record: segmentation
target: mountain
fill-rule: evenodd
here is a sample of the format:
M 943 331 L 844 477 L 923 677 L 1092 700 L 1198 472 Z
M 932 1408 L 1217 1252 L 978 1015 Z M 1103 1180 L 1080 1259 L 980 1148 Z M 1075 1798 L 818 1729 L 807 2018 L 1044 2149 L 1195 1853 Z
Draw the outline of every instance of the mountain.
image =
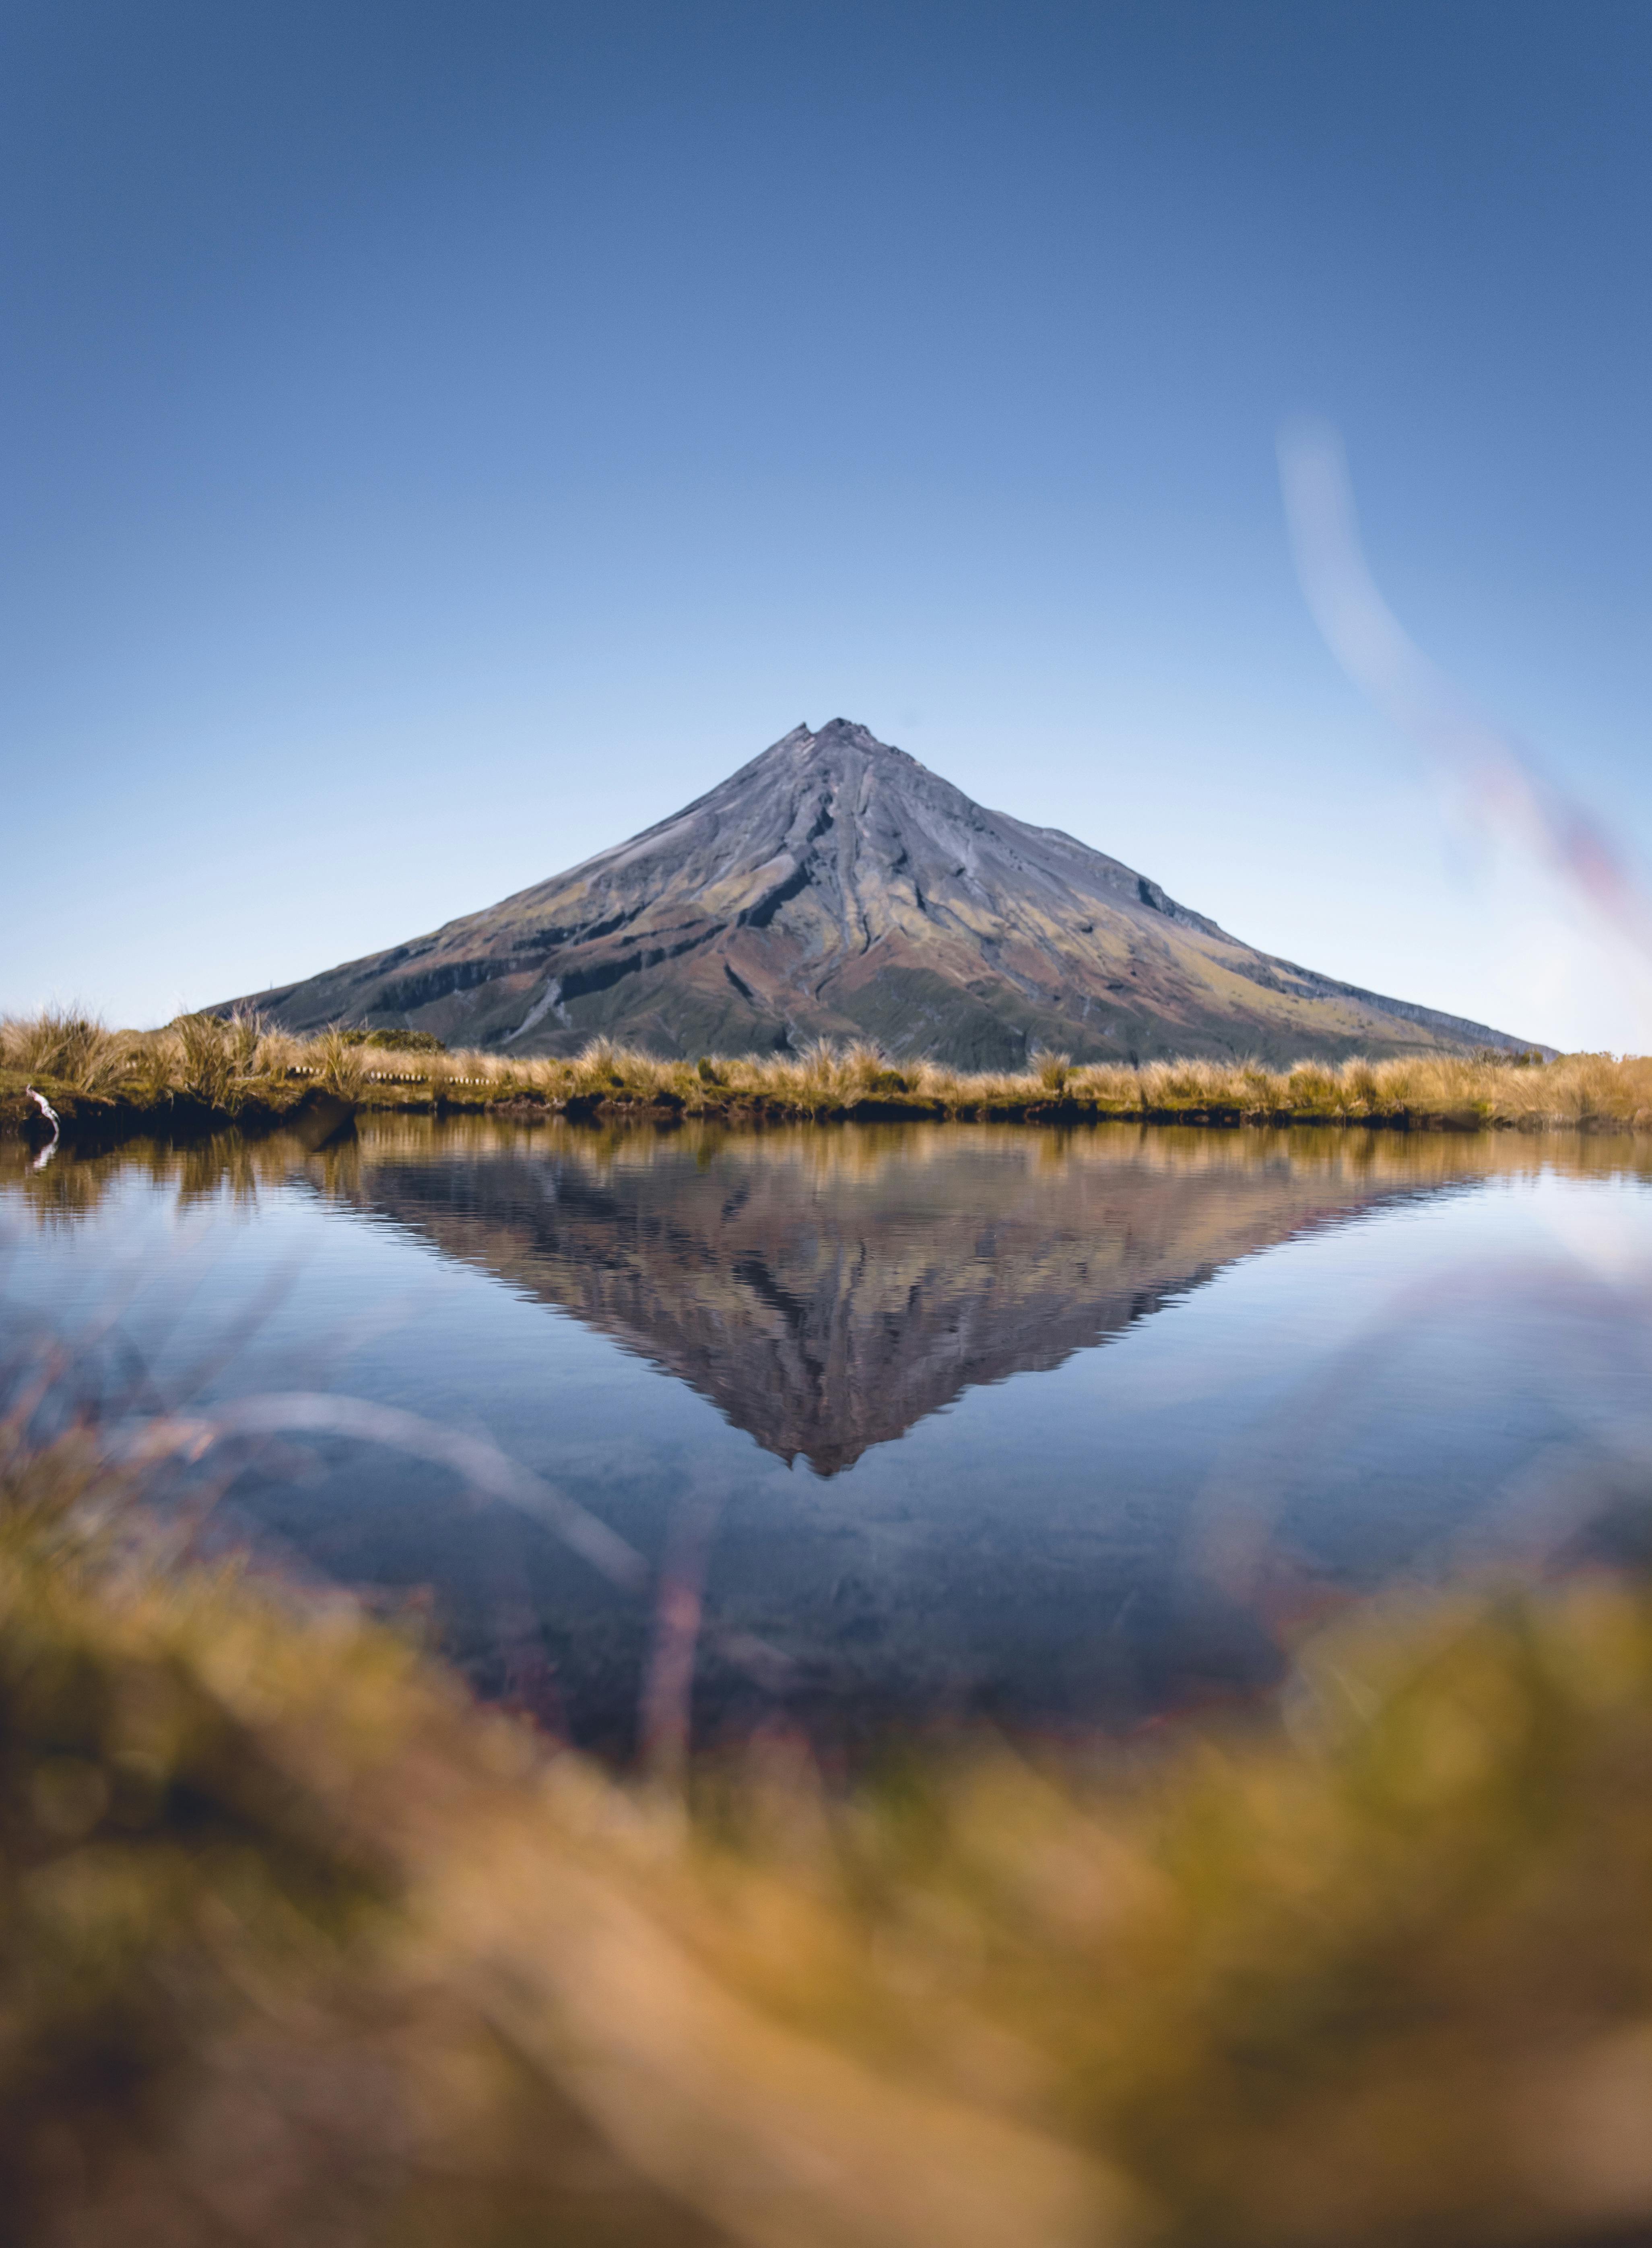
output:
M 445 1041 L 529 1054 L 572 1052 L 599 1032 L 665 1055 L 797 1048 L 817 1038 L 874 1038 L 896 1054 L 973 1067 L 1018 1067 L 1040 1045 L 1091 1060 L 1197 1055 L 1286 1063 L 1299 1058 L 1522 1047 L 1528 1043 L 1477 1024 L 1341 984 L 1249 947 L 1132 869 L 1064 833 L 990 811 L 863 726 L 837 718 L 817 733 L 802 724 L 683 811 L 562 874 L 393 949 L 243 1000 L 297 1032 L 336 1023 L 430 1030 Z

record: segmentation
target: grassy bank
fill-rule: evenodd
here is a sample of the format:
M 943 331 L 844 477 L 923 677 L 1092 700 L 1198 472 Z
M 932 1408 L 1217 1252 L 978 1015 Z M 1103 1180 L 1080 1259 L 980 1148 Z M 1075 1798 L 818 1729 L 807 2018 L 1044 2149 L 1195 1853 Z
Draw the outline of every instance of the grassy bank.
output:
M 116 1032 L 81 1018 L 51 1014 L 0 1023 L 0 1125 L 33 1129 L 40 1116 L 24 1088 L 32 1083 L 63 1115 L 67 1136 L 180 1126 L 193 1119 L 259 1121 L 288 1114 L 314 1089 L 355 1105 L 384 1108 L 621 1113 L 759 1120 L 915 1117 L 1064 1122 L 1114 1119 L 1215 1125 L 1310 1123 L 1416 1129 L 1652 1129 L 1652 1059 L 1578 1053 L 1549 1062 L 1488 1056 L 1300 1064 L 1289 1071 L 1198 1060 L 1073 1067 L 1063 1055 L 1045 1055 L 1025 1073 L 970 1073 L 926 1062 L 898 1064 L 872 1046 L 816 1047 L 799 1056 L 703 1056 L 695 1062 L 661 1060 L 596 1040 L 575 1059 L 527 1059 L 435 1049 L 404 1036 L 337 1031 L 304 1041 L 252 1020 L 189 1017 L 158 1032 Z
M 689 1796 L 607 1775 L 466 1697 L 408 1639 L 332 1603 L 193 1560 L 87 1427 L 31 1452 L 15 1418 L 0 1425 L 0 2173 L 10 2239 L 86 2248 L 291 2242 L 485 2248 L 568 2240 L 594 2248 L 1361 2248 L 1397 2239 L 1463 2248 L 1642 2238 L 1652 2212 L 1645 2121 L 1652 2062 L 1652 1597 L 1607 1581 L 1357 1614 L 1301 1645 L 1286 1711 L 1057 1755 L 932 1739 L 852 1795 L 833 1791 L 784 1740 L 689 1775 Z M 139 1450 L 211 1460 L 210 1429 L 154 1423 Z

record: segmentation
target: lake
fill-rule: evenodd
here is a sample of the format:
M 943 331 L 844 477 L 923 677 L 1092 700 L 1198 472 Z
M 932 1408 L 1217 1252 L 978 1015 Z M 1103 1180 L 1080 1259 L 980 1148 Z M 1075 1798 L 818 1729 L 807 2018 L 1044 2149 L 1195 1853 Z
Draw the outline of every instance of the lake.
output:
M 113 1419 L 164 1410 L 242 1418 L 195 1471 L 217 1494 L 210 1538 L 413 1614 L 487 1694 L 607 1754 L 693 1729 L 703 1741 L 782 1723 L 851 1754 L 896 1728 L 989 1722 L 1036 1733 L 1133 1727 L 1191 1703 L 1251 1696 L 1277 1682 L 1292 1633 L 1338 1600 L 1375 1587 L 1639 1551 L 1652 1447 L 1652 1144 L 1601 1138 L 924 1125 L 614 1132 L 559 1125 L 369 1116 L 354 1136 L 316 1153 L 280 1137 L 31 1161 L 19 1146 L 0 1149 L 0 1355 L 21 1370 L 49 1333 L 69 1346 L 61 1395 L 94 1395 Z

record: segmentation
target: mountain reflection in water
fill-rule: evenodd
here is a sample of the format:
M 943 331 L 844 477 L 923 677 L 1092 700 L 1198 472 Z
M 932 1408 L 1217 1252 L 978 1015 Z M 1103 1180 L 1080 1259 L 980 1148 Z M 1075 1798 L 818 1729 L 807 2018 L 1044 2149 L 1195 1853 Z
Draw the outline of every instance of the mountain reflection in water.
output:
M 88 1335 L 144 1412 L 319 1389 L 492 1443 L 560 1495 L 565 1530 L 428 1456 L 332 1431 L 237 1454 L 220 1518 L 229 1534 L 393 1605 L 415 1595 L 471 1679 L 574 1740 L 622 1758 L 649 1736 L 737 1732 L 781 1712 L 823 1743 L 866 1741 L 890 1727 L 984 1717 L 1017 1727 L 1118 1724 L 1278 1680 L 1292 1631 L 1320 1601 L 1408 1575 L 1551 1553 L 1586 1524 L 1643 1540 L 1652 1432 L 1652 1142 L 1581 1138 L 970 1126 L 591 1131 L 559 1123 L 379 1116 L 319 1155 L 277 1137 L 65 1157 L 39 1172 L 0 1146 L 0 1360 L 44 1333 Z M 607 1580 L 565 1532 L 570 1506 L 634 1557 L 630 1585 Z
M 1436 1141 L 1436 1167 L 1372 1137 L 1342 1138 L 1316 1160 L 1283 1137 L 1262 1151 L 1253 1137 L 1189 1130 L 1048 1134 L 989 1127 L 907 1126 L 761 1135 L 641 1134 L 607 1141 L 562 1127 L 511 1143 L 450 1133 L 435 1147 L 413 1135 L 402 1152 L 378 1139 L 344 1191 L 457 1258 L 566 1310 L 689 1384 L 770 1452 L 831 1477 L 978 1385 L 1058 1366 L 1076 1351 L 1099 1345 L 1238 1258 L 1394 1197 L 1427 1191 L 1429 1169 L 1453 1176 L 1450 1148 Z

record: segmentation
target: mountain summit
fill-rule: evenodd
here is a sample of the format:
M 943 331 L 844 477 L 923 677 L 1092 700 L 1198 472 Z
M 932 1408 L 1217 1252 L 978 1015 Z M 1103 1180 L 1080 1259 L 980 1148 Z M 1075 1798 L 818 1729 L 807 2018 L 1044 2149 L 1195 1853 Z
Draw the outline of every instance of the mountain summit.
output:
M 1488 1027 L 1346 985 L 1252 949 L 1124 865 L 1064 833 L 990 811 L 863 726 L 839 717 L 816 732 L 801 724 L 683 811 L 573 868 L 427 936 L 247 1001 L 298 1032 L 334 1023 L 428 1029 L 448 1041 L 524 1053 L 572 1052 L 597 1032 L 669 1056 L 798 1047 L 816 1038 L 874 1037 L 894 1053 L 977 1067 L 1020 1066 L 1041 1045 L 1086 1059 L 1253 1055 L 1265 1061 L 1524 1045 Z

